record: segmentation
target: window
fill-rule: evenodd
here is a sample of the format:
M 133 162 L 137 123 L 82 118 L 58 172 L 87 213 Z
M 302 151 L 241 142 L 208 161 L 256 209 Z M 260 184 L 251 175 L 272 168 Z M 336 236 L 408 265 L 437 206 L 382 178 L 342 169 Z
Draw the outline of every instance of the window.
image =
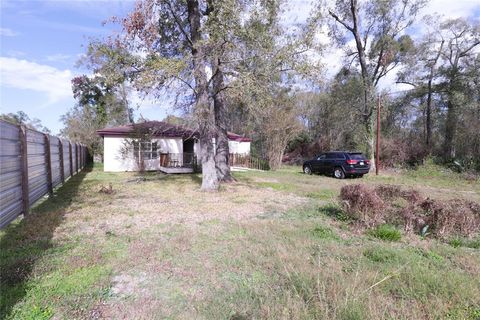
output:
M 350 159 L 355 160 L 364 160 L 366 159 L 362 153 L 351 153 L 349 154 L 350 158 Z
M 157 146 L 157 142 L 142 142 L 134 141 L 133 144 L 133 151 L 135 159 L 139 159 L 142 154 L 143 154 L 143 158 L 144 160 L 157 159 L 158 157 Z
M 318 160 L 324 160 L 326 156 L 324 155 L 326 154 L 322 154 L 318 156 L 317 159 Z
M 327 155 L 327 159 L 346 159 L 345 155 L 342 153 L 328 153 Z

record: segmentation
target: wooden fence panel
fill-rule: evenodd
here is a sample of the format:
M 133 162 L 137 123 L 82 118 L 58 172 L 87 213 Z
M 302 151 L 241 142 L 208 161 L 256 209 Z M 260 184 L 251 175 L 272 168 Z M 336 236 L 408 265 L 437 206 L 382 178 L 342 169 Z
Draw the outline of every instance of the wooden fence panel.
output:
M 52 181 L 53 187 L 55 187 L 62 183 L 61 173 L 60 160 L 60 147 L 59 149 L 60 140 L 59 138 L 52 136 L 50 136 L 50 157 L 51 163 L 52 177 Z
M 75 143 L 73 143 L 71 144 L 72 148 L 72 159 L 73 173 L 72 175 L 76 174 L 78 168 L 77 165 L 76 157 L 77 155 L 77 147 L 76 149 L 77 144 Z
M 4 121 L 0 119 L 0 228 L 5 227 L 18 216 L 23 213 L 24 215 L 28 214 L 30 206 L 45 195 L 53 193 L 53 188 L 63 183 L 67 178 L 80 171 L 85 167 L 87 158 L 85 145 L 77 144 L 71 144 L 58 138 Z
M 45 142 L 43 134 L 29 129 L 27 129 L 28 173 L 28 179 L 29 201 L 30 206 L 48 192 L 48 183 L 47 172 L 45 164 Z
M 0 121 L 0 228 L 5 226 L 15 219 L 18 215 L 22 213 L 23 208 L 22 189 L 22 171 L 20 157 L 21 157 L 20 136 L 19 127 L 6 122 Z
M 64 179 L 66 180 L 71 176 L 70 167 L 69 142 L 64 140 L 62 140 L 63 151 L 63 155 Z

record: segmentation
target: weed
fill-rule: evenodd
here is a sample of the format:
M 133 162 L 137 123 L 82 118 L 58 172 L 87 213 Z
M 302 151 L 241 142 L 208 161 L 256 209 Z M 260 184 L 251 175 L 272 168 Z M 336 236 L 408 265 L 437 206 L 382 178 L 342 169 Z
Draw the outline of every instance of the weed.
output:
M 455 237 L 449 240 L 448 242 L 451 246 L 455 248 L 462 247 L 466 247 L 476 249 L 480 249 L 480 236 L 476 237 L 478 238 L 471 239 L 459 237 Z
M 316 226 L 312 231 L 312 235 L 316 238 L 323 239 L 338 240 L 339 238 L 338 236 L 331 228 L 323 226 Z
M 388 224 L 384 224 L 376 227 L 367 231 L 367 234 L 376 238 L 386 241 L 398 241 L 401 239 L 401 235 L 400 231 L 393 226 Z
M 363 255 L 368 259 L 371 261 L 376 262 L 382 263 L 395 261 L 398 260 L 398 253 L 394 250 L 381 247 L 374 247 L 376 248 L 371 248 L 364 250 Z

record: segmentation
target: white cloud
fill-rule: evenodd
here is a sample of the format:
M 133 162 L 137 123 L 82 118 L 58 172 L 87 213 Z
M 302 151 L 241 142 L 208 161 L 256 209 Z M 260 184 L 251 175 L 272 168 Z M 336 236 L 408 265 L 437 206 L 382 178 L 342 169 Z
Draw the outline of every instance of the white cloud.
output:
M 8 28 L 1 28 L 0 26 L 0 36 L 10 37 L 14 37 L 19 35 L 19 33 Z
M 59 53 L 57 54 L 49 55 L 46 57 L 46 61 L 53 62 L 65 62 L 72 58 L 72 55 L 65 54 Z
M 48 104 L 54 103 L 72 96 L 70 81 L 73 75 L 69 69 L 62 70 L 46 65 L 39 64 L 34 62 L 14 58 L 4 57 L 0 57 L 0 86 L 34 91 L 46 94 L 48 98 Z
M 450 0 L 433 0 L 428 2 L 427 6 L 421 11 L 421 15 L 436 13 L 443 15 L 448 18 L 471 17 L 475 14 L 473 13 L 480 8 L 480 2 L 477 0 L 458 0 L 454 1 Z

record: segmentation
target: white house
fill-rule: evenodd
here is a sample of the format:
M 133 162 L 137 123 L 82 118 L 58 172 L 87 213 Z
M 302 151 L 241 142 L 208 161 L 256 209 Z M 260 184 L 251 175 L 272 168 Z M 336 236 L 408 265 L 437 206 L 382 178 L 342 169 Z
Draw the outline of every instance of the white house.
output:
M 98 130 L 97 133 L 104 139 L 104 171 L 114 172 L 148 170 L 146 171 L 158 170 L 169 173 L 186 173 L 193 172 L 199 150 L 198 135 L 196 131 L 159 121 L 148 121 L 146 122 Z M 228 132 L 230 154 L 239 154 L 246 155 L 250 154 L 251 139 L 234 133 Z

